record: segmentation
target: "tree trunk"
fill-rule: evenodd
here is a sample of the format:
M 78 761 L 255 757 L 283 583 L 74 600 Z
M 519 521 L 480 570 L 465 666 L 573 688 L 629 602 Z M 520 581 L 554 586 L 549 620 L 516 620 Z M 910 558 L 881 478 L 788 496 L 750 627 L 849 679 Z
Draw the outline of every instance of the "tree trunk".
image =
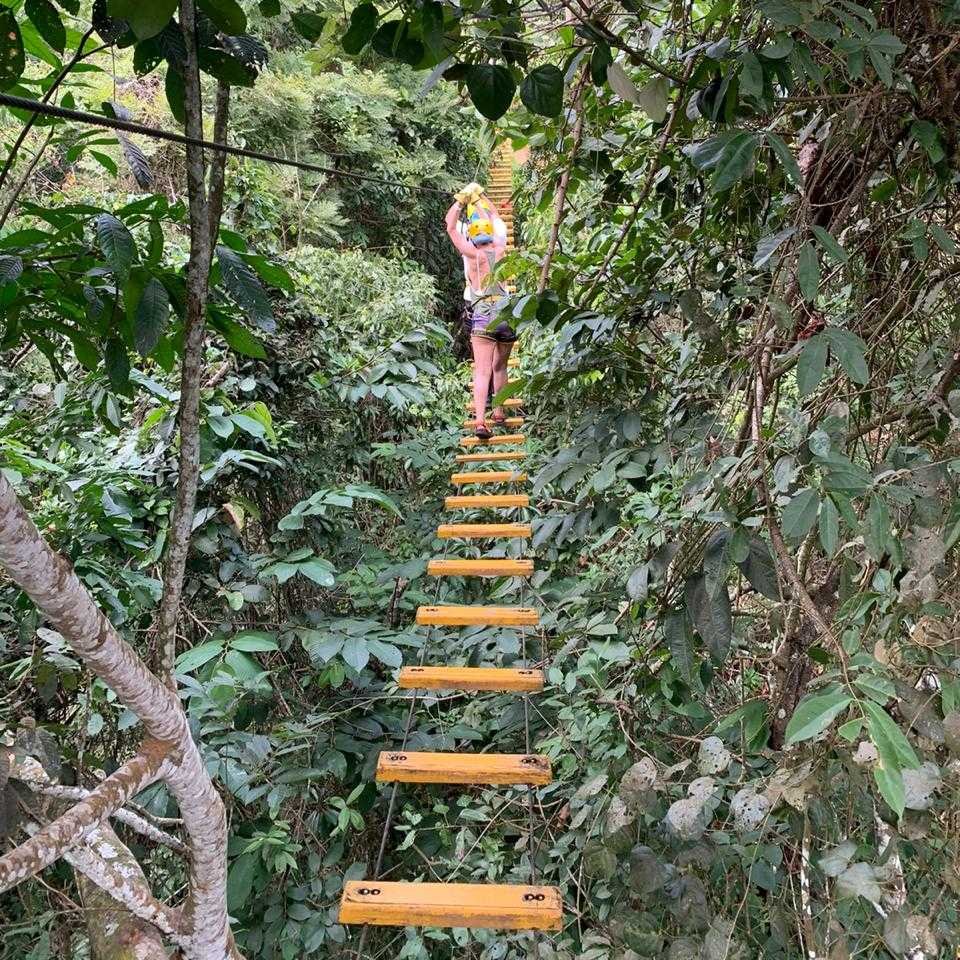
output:
M 199 403 L 202 384 L 205 320 L 213 247 L 222 211 L 225 153 L 216 153 L 211 164 L 209 199 L 207 194 L 203 149 L 194 145 L 187 145 L 186 150 L 191 242 L 186 281 L 187 297 L 178 418 L 179 430 L 178 484 L 175 504 L 171 517 L 164 576 L 164 587 L 158 618 L 158 636 L 160 672 L 172 689 L 180 606 L 196 506 L 200 464 Z M 195 27 L 195 9 L 193 0 L 182 0 L 180 17 L 186 53 L 185 68 L 185 134 L 191 138 L 203 139 L 202 107 Z M 214 140 L 225 140 L 229 110 L 229 87 L 221 82 L 217 92 Z

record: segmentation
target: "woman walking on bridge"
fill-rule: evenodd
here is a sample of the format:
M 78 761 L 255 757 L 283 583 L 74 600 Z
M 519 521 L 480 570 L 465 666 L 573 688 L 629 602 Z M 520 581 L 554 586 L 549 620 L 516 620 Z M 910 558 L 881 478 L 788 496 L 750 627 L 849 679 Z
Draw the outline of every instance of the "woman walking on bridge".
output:
M 506 321 L 497 319 L 507 294 L 505 288 L 493 279 L 493 266 L 505 253 L 507 233 L 505 224 L 479 184 L 471 183 L 458 193 L 446 216 L 446 228 L 451 241 L 463 257 L 465 278 L 464 300 L 467 306 L 466 314 L 474 363 L 473 382 L 476 436 L 486 440 L 493 435 L 486 423 L 485 415 L 492 377 L 494 394 L 506 384 L 508 362 L 517 334 Z M 502 423 L 506 417 L 499 406 L 492 413 L 493 423 Z

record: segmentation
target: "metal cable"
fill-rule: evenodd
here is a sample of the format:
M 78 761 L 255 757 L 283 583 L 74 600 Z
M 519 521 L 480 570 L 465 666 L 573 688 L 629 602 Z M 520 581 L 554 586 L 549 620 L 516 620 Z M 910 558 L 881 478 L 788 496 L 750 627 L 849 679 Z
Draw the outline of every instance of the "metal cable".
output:
M 0 93 L 0 105 L 65 120 L 113 129 L 189 146 L 197 146 L 214 151 L 332 176 L 396 187 L 408 190 L 448 195 L 448 190 L 423 185 L 415 186 L 392 180 L 371 175 L 351 172 L 298 160 L 292 160 L 259 151 L 196 138 L 134 122 L 67 108 L 5 93 Z

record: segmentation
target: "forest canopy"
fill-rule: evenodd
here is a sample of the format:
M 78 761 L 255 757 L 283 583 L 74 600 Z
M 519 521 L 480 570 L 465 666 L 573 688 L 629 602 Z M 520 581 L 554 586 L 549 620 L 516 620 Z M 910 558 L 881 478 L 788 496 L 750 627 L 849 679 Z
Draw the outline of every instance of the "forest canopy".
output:
M 768 958 L 955 958 L 960 936 L 960 654 L 956 584 L 960 505 L 957 193 L 960 96 L 960 6 L 953 0 L 649 0 L 399 0 L 394 4 L 284 0 L 5 0 L 0 9 L 0 391 L 0 904 L 6 956 L 87 958 L 356 957 L 588 960 Z M 532 823 L 520 790 L 462 787 L 386 790 L 373 779 L 379 751 L 402 738 L 408 714 L 395 675 L 425 650 L 413 613 L 436 598 L 429 573 L 464 414 L 461 262 L 444 234 L 443 214 L 464 182 L 484 180 L 503 143 L 527 160 L 514 168 L 511 216 L 518 248 L 497 265 L 521 339 L 520 366 L 501 398 L 523 398 L 536 572 L 527 586 L 461 587 L 469 602 L 536 600 L 543 612 L 533 658 L 549 681 L 527 718 L 534 751 L 551 759 L 554 781 L 536 789 Z M 564 896 L 564 930 L 549 934 L 411 927 L 360 932 L 337 921 L 343 883 L 371 876 L 383 835 L 390 879 L 555 885 Z M 522 700 L 495 694 L 425 698 L 409 732 L 411 750 L 527 753 Z M 431 662 L 512 665 L 523 659 L 521 631 L 470 626 L 433 636 Z M 77 810 L 91 818 L 47 846 L 54 825 Z M 228 155 L 209 142 L 273 157 Z

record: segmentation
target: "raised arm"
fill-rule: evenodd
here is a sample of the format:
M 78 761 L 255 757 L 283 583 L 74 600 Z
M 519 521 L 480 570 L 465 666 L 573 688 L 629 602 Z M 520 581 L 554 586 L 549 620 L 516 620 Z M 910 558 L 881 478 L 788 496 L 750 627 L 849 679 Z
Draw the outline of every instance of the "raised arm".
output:
M 482 253 L 468 241 L 458 229 L 458 221 L 461 208 L 461 204 L 457 201 L 449 208 L 445 219 L 446 231 L 456 249 L 465 257 L 472 260 L 477 260 Z

